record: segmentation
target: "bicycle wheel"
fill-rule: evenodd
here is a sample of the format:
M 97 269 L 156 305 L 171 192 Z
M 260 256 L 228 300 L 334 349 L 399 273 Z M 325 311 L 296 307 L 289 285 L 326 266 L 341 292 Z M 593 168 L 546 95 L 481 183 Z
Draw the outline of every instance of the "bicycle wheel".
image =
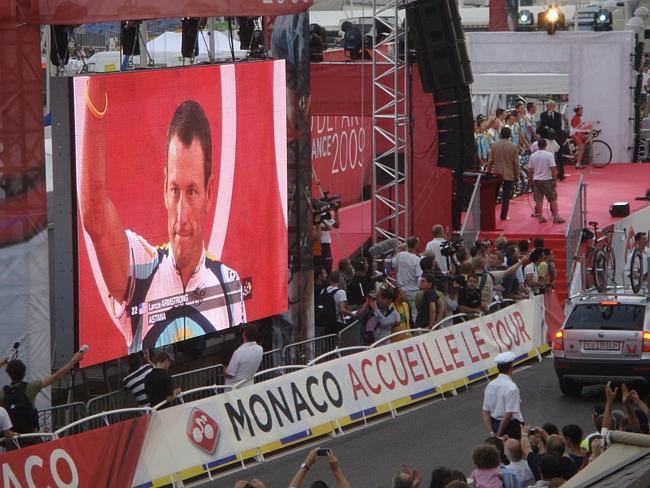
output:
M 586 290 L 594 288 L 595 284 L 595 275 L 594 271 L 595 267 L 595 253 L 593 249 L 589 249 L 587 252 L 584 263 L 585 268 L 583 275 L 585 279 L 584 285 Z
M 597 168 L 601 168 L 607 166 L 611 162 L 612 156 L 612 152 L 611 148 L 607 142 L 600 140 L 592 140 L 592 166 Z
M 616 286 L 616 262 L 613 250 L 612 248 L 608 246 L 605 251 L 606 259 L 606 284 L 610 284 Z
M 600 292 L 606 291 L 607 285 L 607 258 L 605 252 L 601 249 L 597 249 L 595 252 L 594 261 L 594 265 L 592 269 L 593 273 L 594 282 L 596 289 Z
M 643 273 L 643 264 L 642 253 L 639 252 L 638 249 L 634 249 L 632 256 L 630 265 L 629 274 L 632 290 L 635 294 L 639 292 L 641 288 Z

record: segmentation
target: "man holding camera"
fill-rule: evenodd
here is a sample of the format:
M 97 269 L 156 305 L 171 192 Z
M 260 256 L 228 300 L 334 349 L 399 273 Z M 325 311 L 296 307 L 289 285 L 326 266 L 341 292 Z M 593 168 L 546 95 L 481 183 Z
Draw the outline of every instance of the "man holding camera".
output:
M 409 237 L 406 242 L 406 249 L 401 248 L 400 252 L 393 258 L 392 263 L 396 271 L 396 276 L 397 286 L 405 290 L 407 296 L 407 300 L 411 308 L 414 320 L 418 317 L 415 302 L 415 297 L 420 288 L 419 283 L 419 279 L 422 274 L 422 270 L 420 266 L 420 258 L 418 254 L 419 239 L 416 237 Z
M 334 211 L 334 217 L 332 219 L 331 210 L 327 210 L 326 215 L 322 216 L 320 221 L 321 237 L 321 258 L 324 266 L 328 274 L 331 274 L 333 261 L 331 250 L 331 229 L 339 229 L 339 202 L 335 200 L 330 204 Z
M 442 273 L 447 274 L 449 271 L 449 258 L 443 255 L 441 251 L 445 243 L 447 242 L 444 237 L 444 230 L 443 225 L 435 224 L 432 229 L 433 239 L 426 244 L 425 253 L 433 253 L 436 261 Z

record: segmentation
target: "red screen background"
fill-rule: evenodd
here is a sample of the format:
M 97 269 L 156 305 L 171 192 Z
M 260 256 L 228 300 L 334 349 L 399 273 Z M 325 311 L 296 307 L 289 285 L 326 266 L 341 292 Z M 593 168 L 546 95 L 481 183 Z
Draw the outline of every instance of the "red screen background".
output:
M 167 129 L 175 109 L 183 100 L 194 99 L 203 107 L 210 122 L 212 134 L 213 171 L 217 204 L 222 146 L 222 69 L 233 69 L 236 94 L 236 141 L 232 195 L 223 251 L 217 258 L 238 272 L 241 278 L 253 277 L 253 296 L 245 302 L 248 322 L 287 310 L 287 228 L 282 199 L 286 193 L 286 135 L 278 126 L 278 117 L 287 118 L 284 97 L 280 108 L 276 84 L 274 105 L 274 82 L 285 86 L 284 69 L 280 70 L 270 61 L 224 66 L 212 66 L 145 72 L 104 75 L 109 106 L 105 119 L 106 133 L 106 171 L 108 192 L 126 228 L 138 233 L 154 246 L 167 242 L 167 213 L 163 200 L 163 170 Z M 83 228 L 78 216 L 78 268 L 79 344 L 91 345 L 83 364 L 87 366 L 128 354 L 125 339 L 115 325 L 102 300 L 96 280 L 102 275 L 91 267 Z M 76 122 L 77 185 L 82 162 L 83 133 L 81 115 L 85 109 L 84 88 L 86 79 L 75 78 L 74 91 Z M 276 159 L 278 143 L 285 147 Z M 207 221 L 212 222 L 215 211 L 213 207 Z M 205 235 L 206 248 L 210 236 Z

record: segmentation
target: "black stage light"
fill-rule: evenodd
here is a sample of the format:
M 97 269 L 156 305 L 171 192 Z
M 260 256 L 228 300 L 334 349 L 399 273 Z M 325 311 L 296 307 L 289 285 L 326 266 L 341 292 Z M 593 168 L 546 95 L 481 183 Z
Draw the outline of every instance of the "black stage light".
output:
M 352 60 L 358 60 L 363 58 L 363 36 L 359 28 L 353 27 L 348 29 L 345 33 L 343 40 L 343 48 L 349 55 Z
M 527 10 L 522 10 L 518 12 L 517 27 L 517 31 L 532 31 L 535 29 L 534 22 L 534 17 L 531 11 Z
M 538 14 L 538 28 L 545 28 L 549 35 L 553 35 L 559 29 L 565 29 L 565 17 L 559 6 L 552 4 L 546 8 L 546 10 Z
M 326 43 L 326 32 L 324 28 L 317 24 L 310 24 L 309 29 L 309 38 L 310 58 L 311 62 L 322 62 L 324 57 L 323 54 Z
M 609 10 L 601 8 L 599 11 L 594 14 L 593 31 L 612 31 L 612 22 L 613 24 L 612 14 Z

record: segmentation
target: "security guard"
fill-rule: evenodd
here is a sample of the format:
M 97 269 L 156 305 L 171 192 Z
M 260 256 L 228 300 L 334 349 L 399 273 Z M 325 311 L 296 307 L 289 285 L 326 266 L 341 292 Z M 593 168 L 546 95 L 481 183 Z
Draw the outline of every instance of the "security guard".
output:
M 524 422 L 520 407 L 521 401 L 519 389 L 512 379 L 515 357 L 513 352 L 505 352 L 496 356 L 495 360 L 499 373 L 498 377 L 493 381 L 489 383 L 485 390 L 482 411 L 483 424 L 490 435 L 501 437 L 507 434 L 510 438 L 521 439 L 521 426 Z

